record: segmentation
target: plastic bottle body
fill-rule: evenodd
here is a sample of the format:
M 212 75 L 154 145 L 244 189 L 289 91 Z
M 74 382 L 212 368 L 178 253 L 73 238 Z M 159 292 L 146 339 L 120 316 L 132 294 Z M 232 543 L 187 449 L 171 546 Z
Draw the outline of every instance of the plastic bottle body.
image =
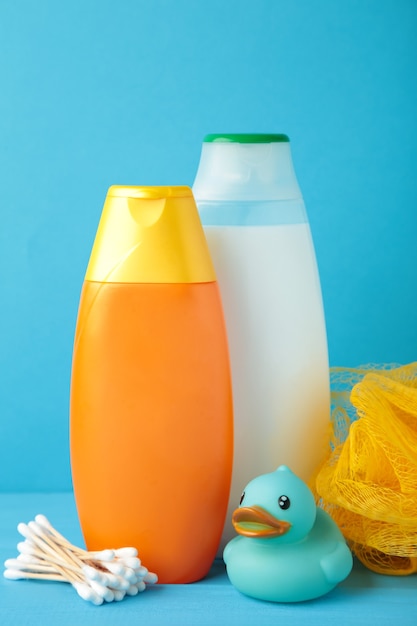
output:
M 306 481 L 324 456 L 329 416 L 329 383 L 327 341 L 320 284 L 314 248 L 302 198 L 297 186 L 291 198 L 286 185 L 283 198 L 279 199 L 279 191 L 265 192 L 263 185 L 257 201 L 255 184 L 253 198 L 245 200 L 251 194 L 246 182 L 246 190 L 237 201 L 233 199 L 233 188 L 224 194 L 224 198 L 205 198 L 211 193 L 201 183 L 198 172 L 194 191 L 220 287 L 228 334 L 232 373 L 235 427 L 233 476 L 227 519 L 222 540 L 222 547 L 235 535 L 231 522 L 231 514 L 238 504 L 243 487 L 255 476 L 272 471 L 281 464 L 286 465 Z M 221 175 L 227 177 L 224 164 Z M 277 197 L 268 200 L 267 193 Z
M 233 426 L 229 361 L 224 320 L 217 281 L 173 283 L 116 283 L 86 280 L 82 290 L 74 347 L 71 393 L 71 462 L 75 496 L 83 534 L 89 550 L 135 546 L 145 566 L 157 573 L 160 582 L 186 583 L 201 579 L 209 570 L 218 548 L 228 502 L 232 464 Z

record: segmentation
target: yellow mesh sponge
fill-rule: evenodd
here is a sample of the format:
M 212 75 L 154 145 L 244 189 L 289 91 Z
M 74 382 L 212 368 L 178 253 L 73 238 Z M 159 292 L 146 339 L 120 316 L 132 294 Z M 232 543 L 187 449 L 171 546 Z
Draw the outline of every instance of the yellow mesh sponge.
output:
M 396 575 L 405 575 L 417 572 L 417 362 L 406 366 L 383 369 L 371 366 L 357 369 L 332 368 L 332 415 L 329 454 L 315 475 L 312 484 L 317 500 L 332 516 L 342 531 L 355 555 L 369 568 L 375 572 Z

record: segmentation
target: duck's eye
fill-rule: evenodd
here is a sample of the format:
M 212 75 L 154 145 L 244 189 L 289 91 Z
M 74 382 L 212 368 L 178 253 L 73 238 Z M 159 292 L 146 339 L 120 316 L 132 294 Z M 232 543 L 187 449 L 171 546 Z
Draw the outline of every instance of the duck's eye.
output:
M 241 505 L 243 501 L 245 496 L 245 492 L 243 492 L 240 499 L 239 505 Z
M 290 499 L 285 495 L 281 495 L 278 500 L 278 503 L 280 508 L 285 510 L 289 508 L 290 506 Z

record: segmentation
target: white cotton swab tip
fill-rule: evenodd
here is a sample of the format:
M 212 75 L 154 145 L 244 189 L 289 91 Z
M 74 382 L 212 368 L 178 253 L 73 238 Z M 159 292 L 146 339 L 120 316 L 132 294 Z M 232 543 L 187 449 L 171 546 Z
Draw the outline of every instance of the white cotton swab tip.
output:
M 141 584 L 139 583 L 136 585 L 132 585 L 126 590 L 126 594 L 129 596 L 135 596 L 138 594 L 139 590 L 138 586 Z
M 114 596 L 114 601 L 118 602 L 124 599 L 125 595 L 126 595 L 126 591 L 121 589 L 115 589 L 113 590 Z
M 125 567 L 122 575 L 119 575 L 131 583 L 135 583 L 137 579 L 137 575 L 135 570 L 129 567 Z
M 32 544 L 26 540 L 27 541 L 20 542 L 17 544 L 17 548 L 20 553 L 25 555 L 32 556 L 36 550 L 36 547 Z
M 89 583 L 94 592 L 98 594 L 100 596 L 107 602 L 112 602 L 114 599 L 114 595 L 113 591 L 104 585 L 102 585 L 96 581 L 89 581 Z
M 112 588 L 112 590 L 120 589 L 121 590 L 125 589 L 125 585 L 127 584 L 128 586 L 128 581 L 126 581 L 121 577 L 111 573 L 107 573 L 109 574 L 105 574 L 106 584 L 108 587 Z
M 137 577 L 143 579 L 148 573 L 147 567 L 141 566 L 135 570 L 136 574 Z
M 49 530 L 53 530 L 53 528 L 46 516 L 41 514 L 39 514 L 35 516 L 35 522 L 44 528 L 48 529 Z
M 30 554 L 23 553 L 19 553 L 16 560 L 26 564 L 37 563 L 38 563 L 39 559 L 30 553 Z
M 98 594 L 88 585 L 84 583 L 72 583 L 72 585 L 76 590 L 79 596 L 83 599 L 92 603 L 97 606 L 98 606 L 104 603 L 103 597 Z
M 105 562 L 114 560 L 115 555 L 115 551 L 110 549 L 107 549 L 95 552 L 90 552 L 89 554 L 89 558 L 92 558 L 101 561 Z
M 17 529 L 20 534 L 27 539 L 30 540 L 32 539 L 33 535 L 28 525 L 22 522 L 18 524 Z
M 33 534 L 38 535 L 42 534 L 43 533 L 45 529 L 39 524 L 35 521 L 31 520 L 27 525 L 27 527 L 31 530 Z
M 105 584 L 106 580 L 106 575 L 99 570 L 92 566 L 88 565 L 84 565 L 83 567 L 82 565 L 82 570 L 86 577 L 90 580 L 94 580 L 100 583 Z
M 158 581 L 158 577 L 156 574 L 152 572 L 148 572 L 144 577 L 144 582 L 150 584 L 156 584 Z
M 7 569 L 4 572 L 4 577 L 7 579 L 11 580 L 15 580 L 24 579 L 25 577 L 22 572 L 21 570 Z
M 140 567 L 141 567 L 141 560 L 136 557 L 129 557 L 121 559 L 123 564 L 123 565 L 128 568 L 135 570 Z
M 112 573 L 124 577 L 126 572 L 126 569 L 122 563 L 123 562 L 111 561 L 106 561 L 105 563 L 105 567 Z
M 5 568 L 14 569 L 14 568 L 19 570 L 23 568 L 21 567 L 24 567 L 24 564 L 18 561 L 18 559 L 7 559 L 4 563 Z
M 114 551 L 116 556 L 119 558 L 123 559 L 127 558 L 136 557 L 138 556 L 138 552 L 136 548 L 132 547 L 123 547 L 125 548 L 120 548 Z
M 132 583 L 124 577 L 115 575 L 111 575 L 116 577 L 116 583 L 110 582 L 109 585 L 113 589 L 118 589 L 125 592 L 129 587 Z

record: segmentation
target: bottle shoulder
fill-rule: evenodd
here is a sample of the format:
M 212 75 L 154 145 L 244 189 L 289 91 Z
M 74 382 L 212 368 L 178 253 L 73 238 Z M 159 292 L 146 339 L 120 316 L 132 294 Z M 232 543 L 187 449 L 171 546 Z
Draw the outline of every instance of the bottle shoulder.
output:
M 265 226 L 287 224 L 300 224 L 308 222 L 305 206 L 302 198 L 292 200 L 250 201 L 204 201 L 197 201 L 198 208 L 201 220 L 204 225 L 213 225 L 236 226 L 244 225 L 249 226 Z

